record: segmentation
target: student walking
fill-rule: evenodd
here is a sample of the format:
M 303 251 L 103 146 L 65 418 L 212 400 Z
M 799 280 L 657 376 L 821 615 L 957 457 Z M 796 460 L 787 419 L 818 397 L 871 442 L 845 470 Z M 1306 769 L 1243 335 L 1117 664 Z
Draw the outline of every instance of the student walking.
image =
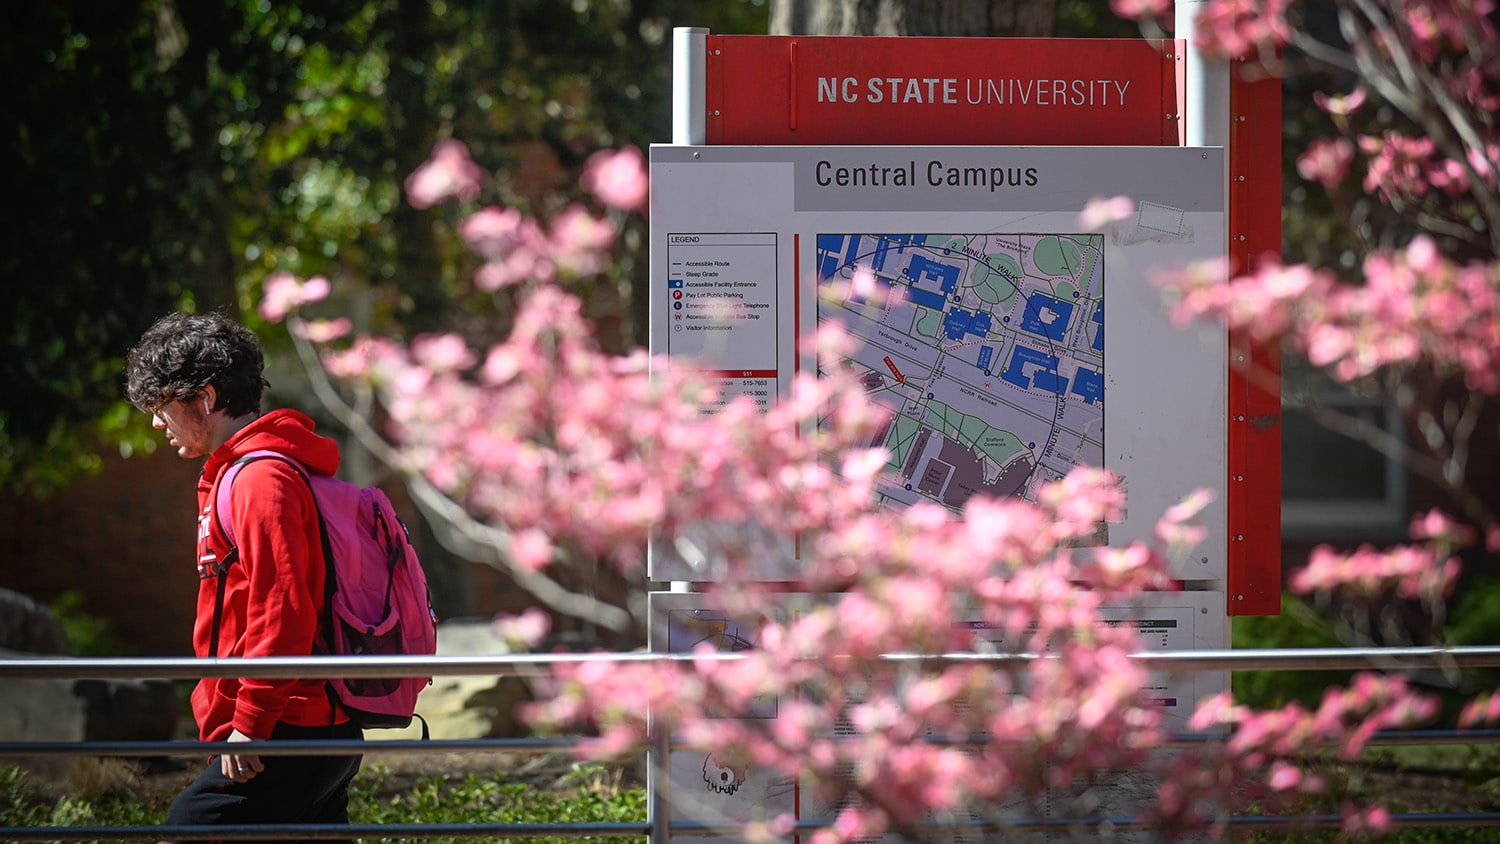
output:
M 314 653 L 324 639 L 325 566 L 316 507 L 308 482 L 285 460 L 259 460 L 243 465 L 231 489 L 229 520 L 214 513 L 216 481 L 241 455 L 268 449 L 296 459 L 313 474 L 333 474 L 341 461 L 336 441 L 315 433 L 313 420 L 293 409 L 261 412 L 264 358 L 252 332 L 216 314 L 172 313 L 152 325 L 127 355 L 126 393 L 133 406 L 152 415 L 152 423 L 184 460 L 206 459 L 197 486 L 197 576 L 200 580 L 192 642 L 197 657 L 305 656 Z M 361 756 L 261 756 L 252 742 L 264 740 L 360 739 L 362 732 L 333 701 L 322 679 L 204 678 L 190 698 L 201 741 L 245 743 L 244 748 L 212 756 L 203 772 L 174 800 L 167 818 L 168 825 L 348 824 L 348 788 L 361 763 Z M 236 541 L 231 544 L 222 523 L 232 523 Z

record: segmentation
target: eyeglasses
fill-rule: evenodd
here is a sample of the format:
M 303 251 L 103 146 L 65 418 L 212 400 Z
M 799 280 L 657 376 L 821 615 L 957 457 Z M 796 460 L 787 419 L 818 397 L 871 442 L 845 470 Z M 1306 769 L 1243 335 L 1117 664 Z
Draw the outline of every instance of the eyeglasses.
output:
M 174 404 L 189 401 L 186 399 L 171 398 L 159 402 L 149 413 L 153 416 L 160 417 L 167 408 Z

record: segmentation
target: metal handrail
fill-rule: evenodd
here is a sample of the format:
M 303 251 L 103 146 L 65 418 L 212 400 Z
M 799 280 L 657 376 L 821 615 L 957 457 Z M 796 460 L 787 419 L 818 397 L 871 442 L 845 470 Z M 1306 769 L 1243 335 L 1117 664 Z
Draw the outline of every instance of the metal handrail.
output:
M 377 751 L 416 755 L 494 750 L 538 754 L 568 752 L 577 748 L 579 740 L 573 737 L 549 738 L 417 739 L 388 739 L 268 740 L 255 742 L 256 754 L 264 756 L 314 756 Z M 190 740 L 160 740 L 156 741 L 99 741 L 95 742 L 31 741 L 0 742 L 0 756 L 61 756 L 80 755 L 133 758 L 160 756 L 208 756 L 233 750 L 244 751 L 244 743 L 194 741 Z M 81 754 L 80 747 L 87 744 L 87 754 Z
M 604 662 L 615 665 L 733 661 L 749 658 L 743 654 L 670 654 L 635 652 L 602 652 L 594 653 L 418 656 L 321 656 L 227 658 L 158 657 L 152 658 L 24 657 L 0 659 L 0 679 L 197 679 L 206 677 L 301 678 L 309 679 L 497 675 L 525 677 L 546 677 L 554 666 Z M 1137 652 L 1130 658 L 1150 670 L 1217 670 L 1240 671 L 1277 670 L 1332 670 L 1500 667 L 1500 646 L 1238 649 Z M 880 658 L 893 663 L 946 664 L 981 663 L 1024 667 L 1036 661 L 1059 658 L 1052 654 L 1018 653 L 890 653 Z
M 255 743 L 258 756 L 312 756 L 371 752 L 436 755 L 489 750 L 538 754 L 568 752 L 577 749 L 581 739 L 574 737 L 546 738 L 406 739 L 365 740 L 266 740 Z M 244 744 L 182 740 L 153 741 L 30 741 L 0 742 L 0 757 L 30 756 L 37 757 L 87 755 L 101 757 L 206 756 L 231 750 L 244 750 Z M 1377 731 L 1365 741 L 1365 746 L 1404 746 L 1457 744 L 1471 745 L 1500 744 L 1500 729 L 1426 729 Z M 1225 742 L 1225 733 L 1185 732 L 1168 736 L 1162 746 L 1184 748 Z M 987 736 L 975 735 L 965 739 L 923 738 L 931 744 L 962 746 L 986 742 Z M 670 741 L 667 749 L 690 746 Z

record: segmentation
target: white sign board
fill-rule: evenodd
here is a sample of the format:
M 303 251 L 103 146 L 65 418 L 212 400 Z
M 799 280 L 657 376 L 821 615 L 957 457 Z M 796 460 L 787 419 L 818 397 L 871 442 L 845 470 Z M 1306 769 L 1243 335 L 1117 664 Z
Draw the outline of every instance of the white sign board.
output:
M 1166 147 L 780 147 L 654 146 L 651 151 L 650 345 L 653 353 L 721 379 L 726 398 L 745 395 L 768 408 L 786 394 L 796 373 L 816 371 L 808 337 L 821 321 L 839 321 L 863 344 L 848 361 L 891 417 L 882 441 L 892 454 L 879 494 L 893 507 L 929 500 L 958 510 L 974 495 L 1034 497 L 1037 487 L 1080 465 L 1105 467 L 1123 478 L 1130 508 L 1124 523 L 1106 526 L 1109 545 L 1149 538 L 1165 510 L 1199 487 L 1215 491 L 1215 502 L 1202 519 L 1210 538 L 1190 559 L 1174 561 L 1175 578 L 1213 582 L 1226 577 L 1226 334 L 1215 327 L 1172 327 L 1150 274 L 1226 255 L 1224 164 L 1222 149 Z M 1079 219 L 1091 199 L 1117 196 L 1133 200 L 1130 217 L 1091 231 Z M 711 580 L 672 556 L 653 549 L 650 575 L 657 580 Z M 790 556 L 768 580 L 797 567 Z

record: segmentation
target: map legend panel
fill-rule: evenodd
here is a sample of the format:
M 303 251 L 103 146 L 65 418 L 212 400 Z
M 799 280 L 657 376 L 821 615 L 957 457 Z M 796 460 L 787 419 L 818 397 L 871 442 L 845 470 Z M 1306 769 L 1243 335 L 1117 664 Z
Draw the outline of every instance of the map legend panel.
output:
M 762 409 L 769 409 L 778 392 L 778 316 L 777 237 L 775 233 L 674 233 L 667 235 L 667 296 L 660 300 L 667 311 L 662 323 L 671 327 L 666 333 L 667 351 L 675 366 L 683 364 L 723 378 L 722 398 L 725 402 L 741 395 L 750 395 Z

